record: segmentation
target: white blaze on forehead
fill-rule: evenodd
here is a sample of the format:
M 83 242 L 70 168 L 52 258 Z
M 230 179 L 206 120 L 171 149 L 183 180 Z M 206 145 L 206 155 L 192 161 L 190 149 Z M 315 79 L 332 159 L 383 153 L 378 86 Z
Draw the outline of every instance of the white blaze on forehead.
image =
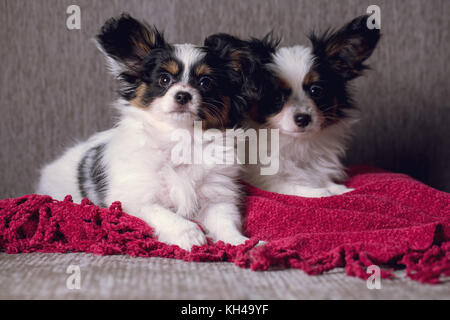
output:
M 183 63 L 183 69 L 182 82 L 187 82 L 189 78 L 189 75 L 194 65 L 202 59 L 204 58 L 205 54 L 200 48 L 194 45 L 190 44 L 178 44 L 174 46 L 174 53 L 177 58 Z
M 278 76 L 289 84 L 294 92 L 302 91 L 303 81 L 306 75 L 310 70 L 312 66 L 314 58 L 312 53 L 311 48 L 302 46 L 290 47 L 281 48 L 273 55 L 273 62 L 270 66 L 271 70 L 275 72 Z

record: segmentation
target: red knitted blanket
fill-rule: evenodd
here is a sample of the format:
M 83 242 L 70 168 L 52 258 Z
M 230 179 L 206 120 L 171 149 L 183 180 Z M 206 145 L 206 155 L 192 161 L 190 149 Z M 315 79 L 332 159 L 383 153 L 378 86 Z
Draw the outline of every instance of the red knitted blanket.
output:
M 57 201 L 48 196 L 29 195 L 14 199 L 0 200 L 0 250 L 9 253 L 42 252 L 84 252 L 102 255 L 123 254 L 144 257 L 164 257 L 196 261 L 227 261 L 254 270 L 265 270 L 272 267 L 295 268 L 301 269 L 310 274 L 319 274 L 337 267 L 344 267 L 348 275 L 367 278 L 371 275 L 366 272 L 367 266 L 376 265 L 382 268 L 381 276 L 387 278 L 392 276 L 391 269 L 406 268 L 407 274 L 412 279 L 428 283 L 438 283 L 444 275 L 450 276 L 450 194 L 438 191 L 416 181 L 406 175 L 390 173 L 367 167 L 355 167 L 350 170 L 350 179 L 346 185 L 356 190 L 343 195 L 317 199 L 288 196 L 271 193 L 247 186 L 245 231 L 251 239 L 246 244 L 236 247 L 222 243 L 211 244 L 193 248 L 190 252 L 159 242 L 153 238 L 151 228 L 139 219 L 124 213 L 119 202 L 113 203 L 109 209 L 102 209 L 85 200 L 80 204 L 74 204 L 69 196 L 63 201 Z M 260 238 L 269 242 L 264 246 L 254 247 Z

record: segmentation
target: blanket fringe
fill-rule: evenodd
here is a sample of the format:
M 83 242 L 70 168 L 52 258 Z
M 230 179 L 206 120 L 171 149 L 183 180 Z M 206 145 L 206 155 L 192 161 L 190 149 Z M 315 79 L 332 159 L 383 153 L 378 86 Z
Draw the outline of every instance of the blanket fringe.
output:
M 277 247 L 273 246 L 269 243 L 266 247 L 259 247 L 251 249 L 246 256 L 242 256 L 237 259 L 235 263 L 239 266 L 244 267 L 249 267 L 255 271 L 262 271 L 275 268 L 285 268 L 289 267 L 303 270 L 310 275 L 319 275 L 336 268 L 344 268 L 347 275 L 357 277 L 366 280 L 374 273 L 369 272 L 368 268 L 374 265 L 380 267 L 380 277 L 388 279 L 394 277 L 392 271 L 395 269 L 406 269 L 407 276 L 414 280 L 424 283 L 433 284 L 441 283 L 441 276 L 450 276 L 450 243 L 445 242 L 440 245 L 436 244 L 425 250 L 421 251 L 410 250 L 394 263 L 392 262 L 383 262 L 371 257 L 367 251 L 361 250 L 356 246 L 352 245 L 344 245 L 317 257 L 301 258 L 296 250 Z
M 414 280 L 419 281 L 423 283 L 436 284 L 441 282 L 441 275 L 450 276 L 450 243 L 446 242 L 439 245 L 435 245 L 423 252 L 410 252 L 404 255 L 400 263 L 404 264 L 406 267 L 407 276 Z

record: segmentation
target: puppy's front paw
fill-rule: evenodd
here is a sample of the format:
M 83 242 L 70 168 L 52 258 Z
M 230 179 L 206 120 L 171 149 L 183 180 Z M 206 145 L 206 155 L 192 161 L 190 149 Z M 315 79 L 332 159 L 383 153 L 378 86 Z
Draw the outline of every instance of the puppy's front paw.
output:
M 288 194 L 310 198 L 316 198 L 327 197 L 332 195 L 328 189 L 326 188 L 316 188 L 306 187 L 298 185 L 294 185 L 290 191 L 290 193 L 285 193 Z
M 298 185 L 287 184 L 268 190 L 270 191 L 288 195 L 293 195 L 302 197 L 313 198 L 329 197 L 330 196 L 343 194 L 354 190 L 355 189 L 350 189 L 343 185 L 335 184 L 331 184 L 326 187 L 322 188 L 315 188 L 306 186 Z
M 348 188 L 344 185 L 334 184 L 327 188 L 329 191 L 331 196 L 332 195 L 339 195 L 344 194 L 348 192 L 354 191 L 354 189 Z
M 343 194 L 355 190 L 346 187 L 345 185 L 334 184 L 323 188 L 314 188 L 299 186 L 295 186 L 293 189 L 293 194 L 304 197 L 315 198 L 328 197 Z
M 237 231 L 235 232 L 223 233 L 220 235 L 216 236 L 212 236 L 212 237 L 215 242 L 219 241 L 223 241 L 224 243 L 228 243 L 235 246 L 245 243 L 245 242 L 250 239 L 246 237 L 241 234 Z
M 197 224 L 193 222 L 189 221 L 184 221 L 182 225 L 173 226 L 170 231 L 164 232 L 160 232 L 158 236 L 158 240 L 165 243 L 170 244 L 178 245 L 179 247 L 188 251 L 195 245 L 200 246 L 207 243 L 205 235 Z
M 242 235 L 237 236 L 231 237 L 226 240 L 222 240 L 225 242 L 235 246 L 242 244 L 243 244 L 250 239 Z

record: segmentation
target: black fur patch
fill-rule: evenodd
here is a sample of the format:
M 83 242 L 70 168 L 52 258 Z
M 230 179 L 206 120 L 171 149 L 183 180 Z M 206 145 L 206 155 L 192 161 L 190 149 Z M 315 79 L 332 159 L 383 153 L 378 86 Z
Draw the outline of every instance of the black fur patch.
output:
M 350 109 L 354 107 L 353 102 L 348 90 L 346 82 L 339 77 L 331 70 L 327 64 L 322 64 L 321 59 L 315 60 L 310 72 L 316 73 L 319 80 L 311 83 L 304 82 L 303 89 L 309 97 L 313 100 L 325 119 L 323 126 L 326 126 L 334 123 L 339 119 L 345 117 L 345 110 Z M 311 91 L 314 87 L 320 87 L 322 92 L 320 95 L 314 95 Z
M 107 174 L 104 166 L 102 162 L 103 153 L 106 145 L 102 144 L 88 150 L 80 162 L 77 169 L 77 173 L 79 188 L 81 194 L 83 198 L 89 198 L 90 200 L 97 199 L 96 204 L 100 206 L 104 206 L 105 195 L 108 186 L 107 179 Z
M 219 33 L 210 36 L 205 39 L 205 46 L 214 51 L 219 52 L 221 56 L 227 59 L 229 64 L 235 72 L 230 78 L 242 83 L 241 93 L 242 97 L 246 100 L 249 107 L 245 112 L 253 113 L 252 119 L 262 121 L 269 113 L 276 113 L 273 109 L 275 105 L 279 105 L 278 101 L 280 97 L 280 94 L 275 83 L 276 81 L 272 74 L 265 66 L 272 61 L 272 56 L 279 44 L 280 40 L 275 38 L 271 32 L 261 40 L 254 38 L 247 40 L 243 40 L 228 34 Z M 252 107 L 257 105 L 257 112 L 253 112 Z

